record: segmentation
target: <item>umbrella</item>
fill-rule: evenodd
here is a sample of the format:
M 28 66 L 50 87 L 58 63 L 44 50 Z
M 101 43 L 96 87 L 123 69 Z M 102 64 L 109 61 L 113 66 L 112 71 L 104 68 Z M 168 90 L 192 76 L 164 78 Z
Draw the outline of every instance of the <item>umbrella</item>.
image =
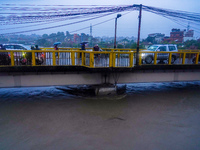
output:
M 80 44 L 82 45 L 83 43 L 84 45 L 88 43 L 89 42 L 82 42 Z
M 56 42 L 52 45 L 57 45 L 61 44 L 61 42 Z

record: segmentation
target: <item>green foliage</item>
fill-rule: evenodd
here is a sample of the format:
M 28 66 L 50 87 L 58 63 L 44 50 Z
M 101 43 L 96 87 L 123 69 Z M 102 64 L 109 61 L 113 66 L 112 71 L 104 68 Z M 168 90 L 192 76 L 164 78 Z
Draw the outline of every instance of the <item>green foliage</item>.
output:
M 45 39 L 40 39 L 36 41 L 36 44 L 40 46 L 49 47 L 53 46 L 52 45 L 52 43 L 51 43 Z
M 121 44 L 117 44 L 117 48 L 123 48 L 125 47 Z
M 0 43 L 7 43 L 8 41 L 8 39 L 6 38 L 0 38 Z
M 125 43 L 125 48 L 130 48 L 131 47 L 131 43 L 130 42 L 126 44 Z
M 132 49 L 136 49 L 137 47 L 137 43 L 136 42 L 132 44 L 130 48 Z M 141 49 L 145 49 L 145 45 L 144 45 L 140 43 L 139 48 Z
M 130 48 L 132 49 L 136 49 L 137 47 L 137 43 L 133 43 L 133 45 L 132 43 Z
M 186 49 L 200 49 L 200 40 L 187 40 L 187 41 L 183 43 L 183 47 L 181 48 Z
M 48 38 L 48 34 L 44 34 L 43 33 L 42 38 Z
M 148 37 L 143 41 L 148 42 L 155 43 L 156 45 L 155 38 L 153 37 Z

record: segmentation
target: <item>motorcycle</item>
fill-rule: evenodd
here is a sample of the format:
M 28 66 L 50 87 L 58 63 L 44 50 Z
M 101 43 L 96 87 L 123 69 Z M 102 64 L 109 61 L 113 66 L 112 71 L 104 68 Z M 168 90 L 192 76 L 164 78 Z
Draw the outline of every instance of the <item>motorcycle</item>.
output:
M 44 61 L 44 59 L 41 55 L 41 57 L 36 57 L 35 59 L 36 65 L 42 65 Z
M 5 54 L 1 53 L 0 56 L 0 65 L 10 65 L 11 64 L 11 60 L 8 54 Z
M 28 52 L 29 53 L 27 53 L 24 55 L 23 56 L 20 60 L 20 64 L 25 65 L 31 65 L 32 63 L 32 54 Z M 43 55 L 37 57 L 36 55 L 35 60 L 35 64 L 38 65 L 42 65 L 44 61 Z
M 195 65 L 196 60 L 196 56 L 197 57 L 196 55 L 192 60 L 192 61 Z M 199 57 L 198 62 L 200 62 L 200 54 Z

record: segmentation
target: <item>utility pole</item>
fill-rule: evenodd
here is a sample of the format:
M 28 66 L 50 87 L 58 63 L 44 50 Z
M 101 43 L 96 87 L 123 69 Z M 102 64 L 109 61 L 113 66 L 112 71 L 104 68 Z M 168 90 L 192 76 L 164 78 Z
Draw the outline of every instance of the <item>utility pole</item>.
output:
M 140 4 L 139 7 L 140 8 L 139 11 L 139 18 L 138 16 L 139 20 L 138 29 L 138 34 L 137 45 L 136 58 L 136 66 L 139 66 L 139 49 L 140 35 L 141 24 L 142 10 L 142 4 Z
M 190 22 L 188 22 L 187 31 L 191 30 L 190 29 Z

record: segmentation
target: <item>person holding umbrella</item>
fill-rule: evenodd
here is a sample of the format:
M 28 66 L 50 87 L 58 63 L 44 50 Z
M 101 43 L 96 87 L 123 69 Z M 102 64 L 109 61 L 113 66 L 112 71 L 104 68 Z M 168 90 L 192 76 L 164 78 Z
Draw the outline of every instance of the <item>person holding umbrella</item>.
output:
M 58 45 L 62 43 L 60 42 L 55 42 L 54 45 L 54 50 L 59 50 Z M 58 53 L 56 53 L 56 56 L 58 56 Z
M 80 43 L 81 45 L 81 50 L 85 50 L 85 45 L 89 42 L 84 42 Z
M 81 47 L 81 50 L 86 50 L 85 47 L 85 45 L 89 42 L 82 42 L 80 43 Z M 79 56 L 80 56 L 79 60 L 80 58 L 79 63 L 80 63 L 81 58 L 82 60 L 82 54 L 81 52 Z M 84 55 L 84 57 L 85 57 L 85 56 Z

